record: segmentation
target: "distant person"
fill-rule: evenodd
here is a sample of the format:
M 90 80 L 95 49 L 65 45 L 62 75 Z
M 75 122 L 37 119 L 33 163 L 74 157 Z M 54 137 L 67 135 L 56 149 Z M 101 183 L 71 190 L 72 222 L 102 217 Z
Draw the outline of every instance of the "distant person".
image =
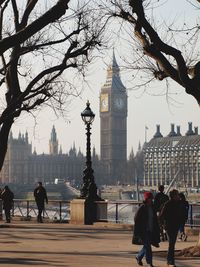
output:
M 180 201 L 181 201 L 181 205 L 183 209 L 183 223 L 181 224 L 179 229 L 180 235 L 178 239 L 180 241 L 187 241 L 187 235 L 185 233 L 185 224 L 188 218 L 189 205 L 188 201 L 187 201 L 185 196 L 184 193 L 179 193 Z
M 142 249 L 137 254 L 136 258 L 138 265 L 142 266 L 143 265 L 142 260 L 144 256 L 146 257 L 146 261 L 149 267 L 153 267 L 152 258 L 152 250 L 151 245 L 158 247 L 159 247 L 160 238 L 159 227 L 156 213 L 153 206 L 153 194 L 150 192 L 145 192 L 144 195 L 144 201 L 142 205 L 140 206 L 135 215 L 134 222 L 135 222 L 134 227 L 133 237 L 136 237 L 141 240 L 141 242 L 143 245 Z
M 170 200 L 165 203 L 160 213 L 160 220 L 164 223 L 168 238 L 169 246 L 168 245 L 167 262 L 168 266 L 175 267 L 175 261 L 174 257 L 175 245 L 179 229 L 183 222 L 183 209 L 182 209 L 178 190 L 174 189 L 169 193 L 170 199 Z
M 42 216 L 42 212 L 44 211 L 45 205 L 45 200 L 47 205 L 48 204 L 48 200 L 46 190 L 42 185 L 42 182 L 38 182 L 38 186 L 35 188 L 34 193 L 34 197 L 37 205 L 38 211 L 37 222 L 39 223 L 43 223 Z
M 3 208 L 5 212 L 6 222 L 9 223 L 11 222 L 11 218 L 10 211 L 13 207 L 14 201 L 14 195 L 12 191 L 10 190 L 8 186 L 5 186 L 1 193 L 1 197 L 3 205 Z
M 158 219 L 160 214 L 160 213 L 162 209 L 162 208 L 164 205 L 169 199 L 168 195 L 164 193 L 164 185 L 159 185 L 158 190 L 160 192 L 156 193 L 156 194 L 154 198 L 154 206 L 157 213 Z M 161 221 L 159 219 L 159 223 L 161 239 L 163 241 L 167 240 L 167 238 L 165 230 Z
M 158 194 L 157 192 L 154 198 L 154 205 L 156 212 L 159 212 L 159 214 L 161 210 L 164 205 L 164 203 L 168 201 L 169 199 L 168 195 L 164 193 L 164 185 L 159 185 L 158 190 Z

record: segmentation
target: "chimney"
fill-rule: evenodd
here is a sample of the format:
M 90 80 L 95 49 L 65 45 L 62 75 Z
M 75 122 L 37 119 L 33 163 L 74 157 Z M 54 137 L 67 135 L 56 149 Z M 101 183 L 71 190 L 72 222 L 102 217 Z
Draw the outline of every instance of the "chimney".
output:
M 194 134 L 197 135 L 198 135 L 198 127 L 194 127 Z
M 153 137 L 153 138 L 157 138 L 162 137 L 164 136 L 160 133 L 160 125 L 156 125 L 156 132 Z
M 186 132 L 186 136 L 194 135 L 194 133 L 192 129 L 192 122 L 188 122 L 188 131 Z
M 181 136 L 180 127 L 181 126 L 177 126 L 177 134 L 175 135 L 180 136 Z
M 176 132 L 174 130 L 174 124 L 171 124 L 171 130 L 169 134 L 167 135 L 170 137 L 176 136 Z

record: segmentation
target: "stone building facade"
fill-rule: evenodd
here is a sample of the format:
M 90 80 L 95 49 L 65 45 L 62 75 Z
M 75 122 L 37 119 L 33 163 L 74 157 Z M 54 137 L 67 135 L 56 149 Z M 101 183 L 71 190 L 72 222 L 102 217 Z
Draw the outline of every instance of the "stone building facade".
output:
M 180 127 L 178 125 L 175 131 L 175 125 L 171 123 L 171 130 L 168 135 L 164 138 L 160 131 L 160 125 L 157 125 L 157 129 L 155 134 L 149 142 L 144 144 L 143 150 L 144 156 L 144 182 L 143 182 L 145 186 L 157 186 L 160 184 L 169 185 L 171 181 L 175 178 L 176 182 L 181 186 L 186 187 L 200 187 L 200 136 L 198 133 L 198 128 L 196 127 L 193 129 L 191 121 L 188 125 L 188 129 L 185 135 L 181 135 Z
M 29 142 L 28 137 L 28 133 L 23 134 L 19 133 L 18 138 L 14 138 L 11 132 L 8 142 L 8 147 L 6 156 L 3 167 L 0 173 L 0 183 L 28 184 L 32 184 L 38 181 L 41 181 L 45 183 L 54 183 L 55 178 L 63 179 L 69 181 L 73 184 L 82 184 L 82 178 L 83 172 L 85 165 L 85 157 L 81 151 L 77 151 L 75 145 L 70 149 L 68 153 L 63 153 L 61 147 L 58 152 L 58 143 L 56 131 L 54 126 L 53 126 L 49 142 L 49 154 L 42 154 L 38 155 L 35 150 L 32 153 L 32 146 Z M 93 147 L 92 159 L 94 168 L 100 172 L 99 167 L 99 158 L 95 151 Z M 98 173 L 97 176 L 98 181 Z

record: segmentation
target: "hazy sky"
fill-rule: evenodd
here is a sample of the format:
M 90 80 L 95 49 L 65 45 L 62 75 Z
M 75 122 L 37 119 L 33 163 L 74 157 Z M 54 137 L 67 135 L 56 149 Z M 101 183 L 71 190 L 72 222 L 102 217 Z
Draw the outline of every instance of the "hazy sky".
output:
M 68 152 L 73 143 L 85 153 L 86 141 L 84 125 L 79 114 L 85 109 L 85 101 L 89 100 L 91 104 L 91 108 L 96 115 L 95 120 L 92 126 L 92 135 L 91 137 L 92 147 L 94 144 L 99 154 L 100 148 L 100 130 L 99 107 L 99 96 L 100 90 L 106 80 L 106 72 L 107 66 L 111 61 L 112 49 L 109 49 L 103 58 L 99 58 L 91 68 L 89 76 L 86 78 L 89 80 L 90 88 L 86 88 L 82 96 L 73 100 L 71 104 L 68 108 L 68 115 L 67 119 L 61 118 L 56 118 L 52 111 L 46 110 L 40 113 L 36 121 L 30 116 L 24 115 L 16 121 L 15 125 L 12 129 L 15 137 L 17 136 L 19 131 L 24 132 L 27 130 L 29 134 L 29 139 L 32 143 L 34 149 L 35 146 L 38 153 L 49 153 L 48 144 L 52 127 L 54 124 L 56 129 L 59 142 L 64 152 Z M 160 124 L 161 132 L 164 136 L 168 134 L 170 130 L 170 124 L 181 125 L 181 133 L 184 134 L 187 130 L 188 122 L 193 122 L 193 126 L 199 126 L 200 133 L 200 110 L 195 100 L 190 96 L 185 94 L 183 89 L 174 83 L 171 83 L 171 89 L 177 88 L 176 95 L 170 95 L 174 100 L 169 102 L 165 95 L 153 96 L 156 90 L 163 90 L 166 86 L 164 82 L 152 83 L 148 91 L 144 93 L 132 90 L 128 90 L 128 154 L 132 147 L 136 153 L 140 141 L 142 145 L 145 137 L 145 124 L 148 128 L 147 135 L 147 139 L 150 140 L 155 132 L 156 128 L 156 124 Z M 171 0 L 159 10 L 159 19 L 161 20 L 164 15 L 178 18 L 183 21 L 183 18 L 187 18 L 194 15 L 192 12 L 197 12 L 187 1 L 179 0 Z M 116 58 L 119 65 L 123 65 L 121 54 L 123 50 L 122 43 L 115 44 Z M 130 81 L 127 77 L 127 73 L 122 71 L 121 78 L 125 86 L 130 87 Z

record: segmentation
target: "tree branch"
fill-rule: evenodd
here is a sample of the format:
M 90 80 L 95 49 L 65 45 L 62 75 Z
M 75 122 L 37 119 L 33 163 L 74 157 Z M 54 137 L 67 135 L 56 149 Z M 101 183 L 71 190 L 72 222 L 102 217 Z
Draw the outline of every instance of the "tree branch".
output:
M 39 0 L 27 0 L 27 3 L 26 8 L 21 21 L 20 26 L 22 28 L 23 28 L 27 25 L 29 16 L 33 10 L 38 1 Z
M 11 0 L 13 9 L 14 17 L 15 27 L 16 33 L 19 29 L 19 16 L 18 9 L 16 4 L 16 0 Z
M 45 27 L 49 24 L 55 21 L 65 14 L 65 13 L 68 8 L 68 2 L 71 0 L 59 0 L 55 6 L 54 6 L 43 15 L 25 28 L 15 34 L 0 41 L 0 54 L 4 53 L 5 51 L 14 46 L 17 44 L 20 44 L 25 41 L 39 31 Z

